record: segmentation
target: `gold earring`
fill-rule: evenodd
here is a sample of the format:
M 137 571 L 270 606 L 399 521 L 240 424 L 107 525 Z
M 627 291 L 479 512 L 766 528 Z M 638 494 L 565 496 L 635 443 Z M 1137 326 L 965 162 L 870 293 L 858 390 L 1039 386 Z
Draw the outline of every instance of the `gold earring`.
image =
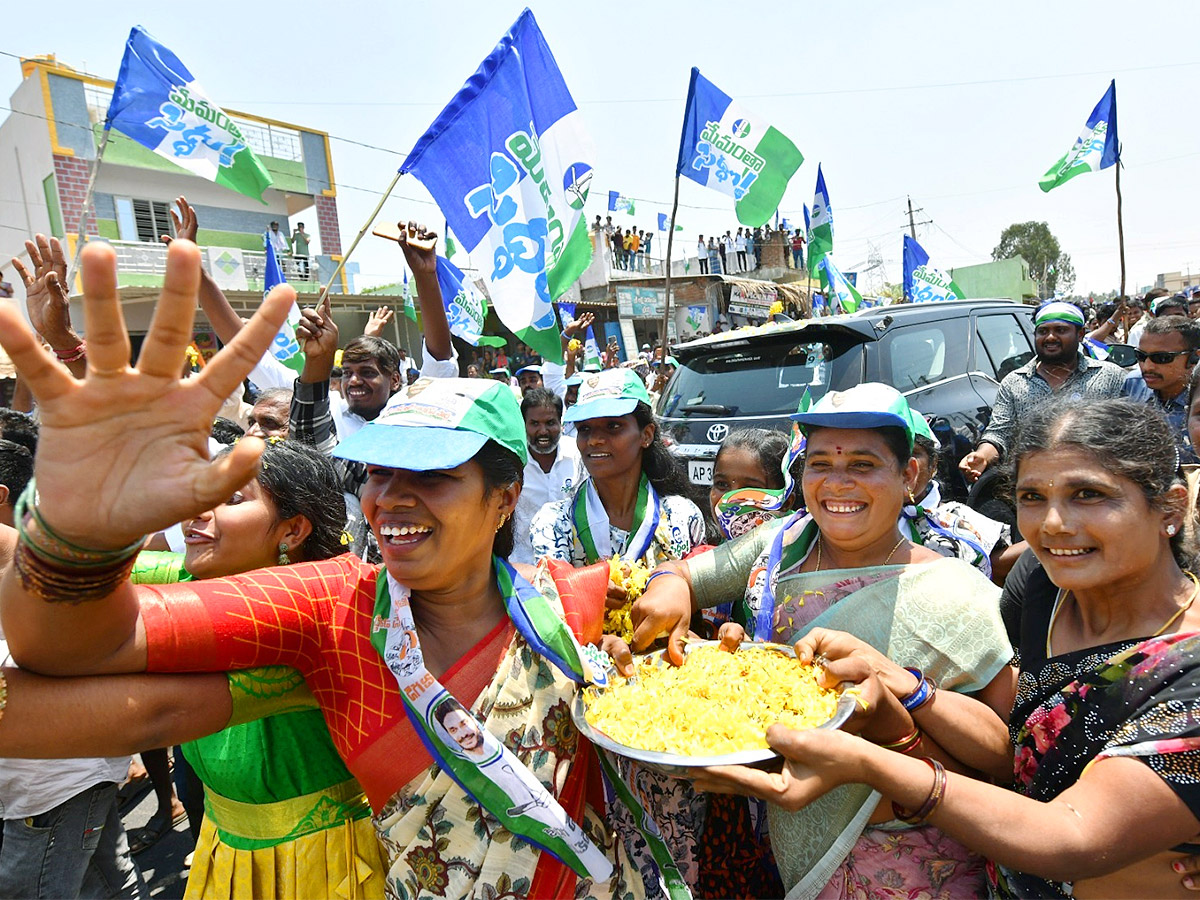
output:
M 502 513 L 498 524 L 496 528 L 497 532 L 503 528 L 506 523 L 508 519 L 508 513 Z
M 908 498 L 911 505 L 916 505 L 916 499 L 914 494 L 911 488 L 907 488 Z
M 278 564 L 282 566 L 290 564 L 289 552 L 289 548 L 286 542 L 281 542 L 279 545 Z

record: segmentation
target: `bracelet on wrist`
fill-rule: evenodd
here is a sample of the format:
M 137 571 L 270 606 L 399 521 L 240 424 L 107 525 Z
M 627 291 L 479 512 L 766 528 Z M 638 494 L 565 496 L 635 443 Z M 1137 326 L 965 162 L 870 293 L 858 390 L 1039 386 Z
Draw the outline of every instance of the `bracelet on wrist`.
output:
M 672 575 L 681 578 L 685 578 L 682 574 L 672 570 L 666 569 L 658 569 L 651 573 L 647 579 L 643 588 L 643 593 L 648 589 L 651 583 L 656 577 L 668 575 Z
M 56 534 L 41 516 L 37 506 L 36 478 L 32 477 L 14 505 L 14 525 L 18 533 L 19 546 L 27 547 L 34 556 L 52 566 L 67 570 L 76 569 L 83 573 L 93 569 L 103 569 L 132 560 L 142 548 L 145 536 L 140 537 L 126 546 L 109 550 L 100 550 L 81 547 Z
M 933 698 L 936 692 L 936 683 L 926 677 L 920 669 L 905 666 L 905 670 L 914 675 L 918 680 L 918 686 L 911 694 L 899 699 L 902 705 L 910 714 L 929 703 Z
M 65 351 L 55 350 L 55 355 L 61 362 L 68 363 L 75 362 L 82 359 L 86 356 L 86 341 L 81 338 L 77 346 L 69 350 Z
M 890 750 L 904 754 L 908 754 L 919 745 L 923 737 L 923 733 L 919 727 L 914 727 L 913 731 L 907 735 L 894 742 L 878 744 L 884 749 Z
M 924 823 L 936 810 L 944 798 L 947 781 L 946 773 L 943 765 L 937 760 L 927 758 L 923 760 L 933 769 L 934 778 L 933 785 L 927 798 L 920 808 L 914 812 L 905 809 L 894 801 L 892 803 L 892 810 L 896 819 L 910 825 L 919 825 Z

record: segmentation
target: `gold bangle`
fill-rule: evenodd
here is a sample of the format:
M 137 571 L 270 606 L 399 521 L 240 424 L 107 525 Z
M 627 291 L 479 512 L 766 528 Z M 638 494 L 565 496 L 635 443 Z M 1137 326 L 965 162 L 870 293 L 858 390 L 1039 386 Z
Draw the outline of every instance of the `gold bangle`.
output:
M 913 731 L 907 735 L 894 742 L 878 744 L 883 748 L 901 753 L 907 753 L 917 746 L 923 738 L 923 733 L 919 727 L 914 727 Z

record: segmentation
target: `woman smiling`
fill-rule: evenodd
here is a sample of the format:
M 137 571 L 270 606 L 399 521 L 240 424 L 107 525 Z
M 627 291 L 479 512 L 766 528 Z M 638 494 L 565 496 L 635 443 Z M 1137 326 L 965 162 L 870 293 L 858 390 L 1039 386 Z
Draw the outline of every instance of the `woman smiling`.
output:
M 581 634 L 598 625 L 603 606 L 561 596 L 546 570 L 519 572 L 507 562 L 527 443 L 518 404 L 508 387 L 479 379 L 418 380 L 399 402 L 339 444 L 337 454 L 368 466 L 362 504 L 385 563 L 381 569 L 350 556 L 159 588 L 136 587 L 126 577 L 142 535 L 211 507 L 250 480 L 261 451 L 252 438 L 210 465 L 205 440 L 213 411 L 276 334 L 295 296 L 286 286 L 274 289 L 246 328 L 195 378 L 183 383 L 176 377 L 195 305 L 200 253 L 185 240 L 170 245 L 163 295 L 136 367 L 132 367 L 116 289 L 115 256 L 106 246 L 84 248 L 82 270 L 89 329 L 89 376 L 79 383 L 54 366 L 13 312 L 0 308 L 0 336 L 40 401 L 44 424 L 35 471 L 40 487 L 27 495 L 16 558 L 0 590 L 12 652 L 21 664 L 55 674 L 136 671 L 220 671 L 272 664 L 292 665 L 303 674 L 323 712 L 335 747 L 368 796 L 388 863 L 388 891 L 399 896 L 636 897 L 659 890 L 658 869 L 643 880 L 602 820 L 599 761 L 574 728 L 568 712 L 579 683 L 603 678 L 603 667 L 564 622 L 564 604 L 572 605 Z M 462 753 L 437 714 L 451 700 L 478 720 L 486 750 L 477 761 Z M 97 503 L 80 504 L 71 481 L 91 484 Z M 151 452 L 157 465 L 140 463 Z
M 681 642 L 693 611 L 734 599 L 754 639 L 791 642 L 814 628 L 841 628 L 886 653 L 902 656 L 949 690 L 1002 694 L 1011 675 L 1007 666 L 1012 654 L 998 613 L 998 590 L 976 569 L 958 558 L 947 558 L 910 541 L 898 528 L 901 510 L 918 474 L 911 454 L 915 430 L 912 412 L 899 392 L 882 384 L 865 384 L 843 392 L 831 392 L 794 418 L 806 434 L 807 446 L 801 483 L 805 508 L 779 524 L 767 524 L 712 551 L 658 569 L 676 576 L 656 578 L 634 608 L 634 650 L 665 629 L 671 632 L 669 654 L 682 663 Z M 874 892 L 900 887 L 907 891 L 971 895 L 982 890 L 983 860 L 934 828 L 906 829 L 895 821 L 889 805 L 868 787 L 847 786 L 798 813 L 770 808 L 771 843 L 788 896 L 815 897 L 823 891 Z M 907 752 L 944 757 L 940 747 L 908 743 Z M 706 789 L 737 789 L 714 778 L 705 783 Z
M 902 711 L 898 699 L 922 692 L 927 699 L 891 727 L 930 736 L 973 767 L 1014 783 L 1013 791 L 940 770 L 841 732 L 820 737 L 773 727 L 767 737 L 790 761 L 770 785 L 743 771 L 723 773 L 743 790 L 771 794 L 775 802 L 801 807 L 837 784 L 865 783 L 891 797 L 903 818 L 929 822 L 995 862 L 988 869 L 994 891 L 1002 896 L 1157 897 L 1188 895 L 1177 874 L 1186 870 L 1200 829 L 1200 610 L 1192 541 L 1185 538 L 1186 490 L 1178 476 L 1175 446 L 1166 423 L 1152 409 L 1122 401 L 1103 401 L 1084 406 L 1042 406 L 1023 425 L 1013 452 L 1019 528 L 1031 546 L 1005 585 L 1020 650 L 1020 672 L 1007 697 L 969 698 L 930 692 L 917 676 L 845 634 L 814 631 L 797 645 L 802 658 L 826 657 L 829 678 L 856 680 L 873 710 Z M 893 660 L 908 661 L 907 654 L 887 653 Z

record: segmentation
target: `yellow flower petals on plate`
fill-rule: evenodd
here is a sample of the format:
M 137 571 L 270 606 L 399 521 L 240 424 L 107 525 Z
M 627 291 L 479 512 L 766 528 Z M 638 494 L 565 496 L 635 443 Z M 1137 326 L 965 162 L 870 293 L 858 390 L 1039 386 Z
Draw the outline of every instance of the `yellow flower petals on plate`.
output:
M 639 663 L 634 680 L 620 680 L 602 692 L 590 687 L 584 693 L 587 723 L 617 742 L 633 748 L 694 757 L 707 757 L 767 748 L 764 731 L 775 722 L 798 730 L 819 726 L 833 718 L 838 702 L 837 692 L 818 686 L 815 669 L 775 650 L 745 645 L 736 653 L 728 653 L 714 646 L 697 647 L 688 653 L 683 666 L 658 665 L 650 656 Z
M 633 629 L 631 615 L 632 602 L 640 597 L 652 571 L 641 562 L 627 562 L 615 556 L 609 560 L 611 581 L 625 589 L 627 596 L 627 602 L 623 608 L 616 610 L 606 610 L 603 628 L 605 634 L 617 635 L 627 642 L 632 641 Z

